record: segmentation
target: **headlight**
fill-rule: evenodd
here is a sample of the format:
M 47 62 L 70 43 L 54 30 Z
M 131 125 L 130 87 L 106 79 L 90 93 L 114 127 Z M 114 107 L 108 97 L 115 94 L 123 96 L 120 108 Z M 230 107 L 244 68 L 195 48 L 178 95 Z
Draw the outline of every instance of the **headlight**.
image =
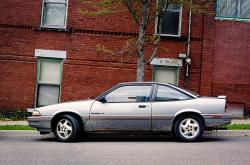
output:
M 41 116 L 40 112 L 35 110 L 35 111 L 32 112 L 32 116 Z

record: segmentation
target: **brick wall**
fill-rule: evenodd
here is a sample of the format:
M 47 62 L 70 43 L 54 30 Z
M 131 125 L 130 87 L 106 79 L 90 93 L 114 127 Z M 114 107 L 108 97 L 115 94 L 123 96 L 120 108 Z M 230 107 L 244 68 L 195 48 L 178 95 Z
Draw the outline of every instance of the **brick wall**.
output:
M 228 102 L 235 102 L 245 104 L 245 108 L 250 110 L 250 55 L 249 57 L 250 47 L 249 45 L 250 41 L 250 24 L 248 23 L 229 21 L 216 21 L 216 33 L 214 59 L 213 80 L 212 89 L 212 94 L 215 95 L 223 94 L 228 96 Z
M 74 29 L 67 32 L 53 32 L 36 30 L 40 27 L 40 21 L 42 0 L 34 1 L 27 0 L 21 1 L 14 0 L 6 2 L 4 1 L 0 7 L 0 33 L 1 37 L 0 42 L 0 110 L 14 110 L 17 108 L 25 109 L 34 106 L 36 78 L 36 59 L 34 56 L 35 49 L 41 49 L 62 50 L 67 51 L 67 58 L 64 62 L 63 69 L 62 90 L 61 101 L 83 99 L 100 94 L 103 91 L 117 83 L 127 81 L 135 81 L 136 73 L 136 57 L 110 57 L 102 54 L 98 54 L 96 50 L 96 45 L 103 45 L 114 50 L 119 50 L 125 44 L 127 40 L 136 36 L 137 29 L 130 16 L 127 12 L 101 17 L 87 17 L 79 14 L 78 9 L 82 7 L 78 1 L 69 0 L 68 18 L 67 29 Z M 179 84 L 197 92 L 205 93 L 201 87 L 200 81 L 208 74 L 212 74 L 208 71 L 204 71 L 204 77 L 202 77 L 201 70 L 202 64 L 205 59 L 202 60 L 202 56 L 204 44 L 202 41 L 203 33 L 203 16 L 198 14 L 194 14 L 192 20 L 192 31 L 191 54 L 192 64 L 190 70 L 190 76 L 187 80 L 185 77 L 185 64 L 180 71 Z M 160 50 L 157 57 L 174 58 L 178 58 L 178 53 L 186 53 L 186 41 L 188 29 L 188 11 L 184 9 L 182 21 L 182 38 L 163 38 L 161 42 L 161 46 L 168 51 Z M 146 65 L 145 76 L 146 81 L 152 81 L 152 65 Z M 145 49 L 145 53 L 147 60 L 150 56 L 153 49 L 152 44 L 148 44 Z M 154 30 L 154 21 L 152 21 L 147 33 L 153 34 Z
M 250 58 L 249 53 L 250 49 L 249 45 L 250 41 L 250 24 L 245 22 L 230 21 L 222 20 L 216 20 L 214 13 L 204 17 L 203 45 L 201 77 L 201 94 L 210 96 L 227 95 L 227 101 L 233 103 L 237 103 L 245 105 L 245 110 L 250 110 L 250 93 L 249 89 L 250 85 Z M 215 3 L 212 2 L 209 7 L 211 11 L 215 10 Z
M 214 44 L 215 36 L 215 21 L 214 16 L 205 16 L 203 25 L 204 27 L 203 35 L 202 54 L 201 58 L 202 60 L 201 79 L 200 83 L 201 95 L 211 96 L 212 80 L 212 74 L 214 66 L 214 48 L 215 42 Z

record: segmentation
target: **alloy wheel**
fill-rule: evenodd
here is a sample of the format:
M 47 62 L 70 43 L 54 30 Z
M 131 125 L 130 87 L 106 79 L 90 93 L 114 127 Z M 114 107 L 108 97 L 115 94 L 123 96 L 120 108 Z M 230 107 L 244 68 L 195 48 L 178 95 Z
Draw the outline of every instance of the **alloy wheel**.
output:
M 200 128 L 199 124 L 195 119 L 189 118 L 185 118 L 187 119 L 182 120 L 179 126 L 179 131 L 181 135 L 185 138 L 190 139 L 194 138 L 199 134 Z
M 65 139 L 66 139 L 71 136 L 72 132 L 72 128 L 73 130 L 71 122 L 67 119 L 61 119 L 58 123 L 56 129 L 57 134 L 60 138 Z

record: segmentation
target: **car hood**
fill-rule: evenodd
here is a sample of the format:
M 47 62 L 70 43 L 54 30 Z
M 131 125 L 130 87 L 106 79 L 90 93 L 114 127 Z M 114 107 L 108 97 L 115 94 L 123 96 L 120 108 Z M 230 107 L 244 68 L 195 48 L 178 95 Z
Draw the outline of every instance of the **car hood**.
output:
M 72 112 L 76 113 L 80 115 L 84 115 L 89 112 L 91 106 L 95 100 L 91 100 L 90 99 L 86 100 L 81 100 L 77 101 L 65 102 L 57 104 L 46 106 L 34 109 L 41 113 L 41 115 L 51 116 L 61 112 Z

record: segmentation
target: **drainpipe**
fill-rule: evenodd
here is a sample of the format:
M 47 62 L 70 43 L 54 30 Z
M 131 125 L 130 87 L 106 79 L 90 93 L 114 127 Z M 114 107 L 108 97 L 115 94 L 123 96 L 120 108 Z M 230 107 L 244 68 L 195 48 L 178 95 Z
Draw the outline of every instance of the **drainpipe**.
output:
M 186 77 L 189 77 L 189 65 L 191 64 L 190 55 L 191 48 L 190 47 L 191 35 L 192 19 L 192 12 L 191 7 L 189 13 L 188 29 L 188 39 L 187 46 L 187 50 L 186 65 L 187 63 L 186 68 Z M 191 3 L 192 6 L 192 0 L 190 1 Z

